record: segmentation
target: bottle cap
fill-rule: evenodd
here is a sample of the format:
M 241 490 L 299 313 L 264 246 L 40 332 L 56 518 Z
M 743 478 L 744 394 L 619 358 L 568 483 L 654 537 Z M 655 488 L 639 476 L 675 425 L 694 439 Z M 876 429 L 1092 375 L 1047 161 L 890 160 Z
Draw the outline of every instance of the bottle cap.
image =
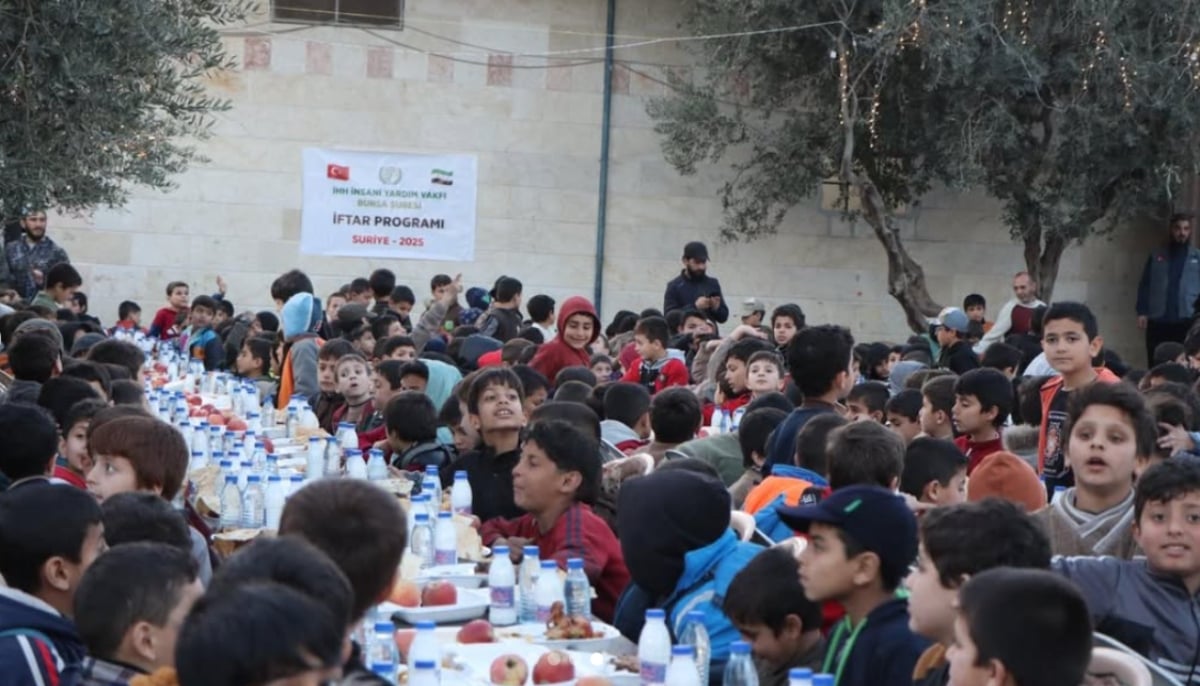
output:
M 294 474 L 289 477 L 290 482 L 297 482 L 295 483 L 303 482 L 305 476 L 298 474 Z
M 389 635 L 394 632 L 395 628 L 391 622 L 376 622 L 374 626 L 376 632 L 385 632 L 389 634 Z
M 455 472 L 454 477 L 455 480 L 467 480 L 468 476 L 467 471 L 460 470 Z
M 427 512 L 418 512 L 415 516 L 415 521 L 419 523 L 422 522 L 428 522 L 429 516 Z
M 426 474 L 438 474 L 440 469 L 435 465 L 427 465 L 425 471 Z
M 677 645 L 672 647 L 672 655 L 678 657 L 694 657 L 695 653 L 695 649 L 694 646 L 688 645 Z
M 232 483 L 236 484 L 238 479 L 237 475 L 226 475 L 225 479 L 225 483 Z
M 339 430 L 346 429 L 354 429 L 354 424 L 350 422 L 339 422 L 338 427 Z
M 541 569 L 546 570 L 555 570 L 557 567 L 557 563 L 553 560 L 541 560 L 540 565 Z
M 510 549 L 508 546 L 493 546 L 493 559 L 498 559 L 502 557 L 506 557 L 509 555 Z
M 524 546 L 523 552 L 526 557 L 537 557 L 540 552 L 539 547 L 535 545 L 528 546 Z
M 835 675 L 827 674 L 819 674 L 814 676 L 813 677 L 813 686 L 834 686 L 836 679 Z
M 192 457 L 203 456 L 203 451 L 194 450 L 193 452 L 192 450 Z
M 645 616 L 647 620 L 658 620 L 665 619 L 666 615 L 664 609 L 648 609 Z
M 222 468 L 231 468 L 233 463 L 229 460 L 222 459 L 224 454 L 219 451 L 213 451 L 213 458 L 218 461 L 219 466 Z
M 453 513 L 448 511 L 440 511 L 436 514 L 439 520 L 449 520 L 453 517 Z
M 567 562 L 567 566 L 569 570 L 580 569 L 584 569 L 584 560 L 580 558 L 570 558 Z
M 268 477 L 268 482 L 280 482 L 282 481 L 282 477 L 278 475 L 271 475 L 269 476 Z
M 432 630 L 436 629 L 436 623 L 432 621 L 419 621 L 415 623 L 415 628 L 418 630 Z
M 794 668 L 789 670 L 788 675 L 789 679 L 811 679 L 813 675 L 813 671 L 808 668 Z M 741 644 L 745 642 L 737 642 Z
M 419 660 L 415 662 L 414 667 L 418 670 L 435 670 L 435 662 L 430 660 Z
M 309 443 L 311 444 L 320 442 L 324 440 L 322 437 L 316 436 L 310 436 L 309 439 Z
M 735 641 L 730 644 L 730 650 L 733 655 L 748 655 L 750 652 L 750 644 L 744 641 Z
M 261 476 L 256 474 L 252 474 L 247 477 L 248 483 L 257 483 L 261 482 Z

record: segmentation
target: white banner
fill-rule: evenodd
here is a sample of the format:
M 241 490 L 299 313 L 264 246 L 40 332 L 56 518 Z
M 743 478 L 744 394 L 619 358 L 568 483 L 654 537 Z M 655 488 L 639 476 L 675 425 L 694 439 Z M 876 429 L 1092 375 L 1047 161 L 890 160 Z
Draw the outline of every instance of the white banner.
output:
M 429 155 L 342 151 L 307 147 L 303 152 L 303 190 L 301 252 L 321 255 L 404 259 L 472 261 L 474 257 L 477 185 L 477 158 L 469 155 Z

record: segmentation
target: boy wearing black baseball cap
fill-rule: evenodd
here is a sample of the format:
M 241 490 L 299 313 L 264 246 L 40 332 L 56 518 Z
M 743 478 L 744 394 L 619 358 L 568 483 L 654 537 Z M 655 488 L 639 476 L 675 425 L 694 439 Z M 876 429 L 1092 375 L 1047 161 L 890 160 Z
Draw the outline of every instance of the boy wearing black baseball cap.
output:
M 833 629 L 822 671 L 835 674 L 835 686 L 911 686 L 914 664 L 930 643 L 910 630 L 907 601 L 894 594 L 917 554 L 917 524 L 914 516 L 902 499 L 886 489 L 870 486 L 850 486 L 835 491 L 819 505 L 779 509 L 780 518 L 795 530 L 807 532 L 810 541 L 801 556 L 800 578 L 807 598 L 815 602 L 836 601 L 846 609 L 846 615 Z

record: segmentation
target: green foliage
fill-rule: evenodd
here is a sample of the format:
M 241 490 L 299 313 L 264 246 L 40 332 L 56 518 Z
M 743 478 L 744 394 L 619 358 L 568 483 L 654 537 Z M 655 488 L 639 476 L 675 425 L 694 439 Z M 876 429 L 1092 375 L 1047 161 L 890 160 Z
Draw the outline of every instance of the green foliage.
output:
M 197 158 L 191 142 L 209 135 L 213 113 L 228 108 L 228 103 L 205 92 L 204 76 L 234 66 L 222 45 L 217 27 L 241 20 L 255 7 L 250 0 L 0 0 L 0 212 L 11 215 L 24 206 L 78 208 L 122 204 L 132 183 L 169 189 L 172 177 Z

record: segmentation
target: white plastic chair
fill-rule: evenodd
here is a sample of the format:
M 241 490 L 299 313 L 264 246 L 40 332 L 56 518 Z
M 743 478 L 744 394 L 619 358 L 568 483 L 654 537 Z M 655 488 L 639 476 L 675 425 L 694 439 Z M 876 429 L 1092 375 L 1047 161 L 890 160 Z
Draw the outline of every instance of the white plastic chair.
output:
M 1101 655 L 1108 655 L 1111 651 L 1140 664 L 1149 676 L 1149 681 L 1129 682 L 1133 684 L 1152 686 L 1184 686 L 1181 682 L 1161 667 L 1141 655 L 1128 646 L 1105 634 L 1094 632 L 1093 637 L 1093 663 L 1089 667 L 1089 674 L 1093 673 L 1093 666 L 1097 666 L 1096 659 L 1097 651 L 1105 650 Z

